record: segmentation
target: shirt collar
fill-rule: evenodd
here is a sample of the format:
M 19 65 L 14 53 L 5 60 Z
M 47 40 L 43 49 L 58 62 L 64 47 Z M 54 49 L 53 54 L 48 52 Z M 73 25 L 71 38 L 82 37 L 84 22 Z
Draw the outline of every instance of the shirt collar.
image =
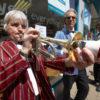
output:
M 75 33 L 74 27 L 72 31 L 68 31 L 66 25 L 64 25 L 64 27 L 62 29 L 63 32 L 68 34 L 71 33 Z

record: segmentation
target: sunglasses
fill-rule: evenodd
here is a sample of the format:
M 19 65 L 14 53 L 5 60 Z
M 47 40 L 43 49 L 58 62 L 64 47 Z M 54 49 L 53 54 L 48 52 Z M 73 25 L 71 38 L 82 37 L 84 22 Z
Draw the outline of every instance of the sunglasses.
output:
M 66 19 L 76 19 L 76 17 L 74 16 L 70 16 L 66 17 Z

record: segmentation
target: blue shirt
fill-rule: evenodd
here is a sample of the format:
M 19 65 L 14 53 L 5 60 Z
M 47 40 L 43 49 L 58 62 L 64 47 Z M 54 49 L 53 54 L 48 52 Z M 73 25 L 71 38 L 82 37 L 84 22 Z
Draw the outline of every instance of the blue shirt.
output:
M 55 37 L 57 39 L 66 39 L 71 40 L 73 38 L 74 34 L 75 33 L 70 32 L 67 32 L 67 31 L 63 29 L 64 30 L 58 31 L 56 32 Z M 71 75 L 78 75 L 78 68 L 74 68 L 74 69 L 73 73 L 64 72 L 66 73 L 64 74 Z M 57 54 L 59 55 L 62 55 L 63 54 L 61 50 L 58 49 L 57 52 L 58 50 Z

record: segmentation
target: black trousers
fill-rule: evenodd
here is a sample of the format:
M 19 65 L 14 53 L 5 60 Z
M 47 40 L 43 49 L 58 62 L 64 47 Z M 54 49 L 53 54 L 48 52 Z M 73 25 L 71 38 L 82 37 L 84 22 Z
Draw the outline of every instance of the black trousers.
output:
M 83 70 L 79 70 L 79 74 L 77 75 L 71 75 L 73 76 L 67 75 L 63 75 L 63 82 L 64 86 L 63 93 L 63 100 L 70 100 L 70 91 L 72 87 L 74 82 L 76 82 L 77 88 L 77 92 L 76 96 L 74 100 L 85 100 L 88 94 L 89 89 L 88 80 L 87 74 L 85 69 Z
M 94 72 L 94 76 L 95 82 L 96 82 L 100 83 L 100 64 L 95 63 L 93 68 Z

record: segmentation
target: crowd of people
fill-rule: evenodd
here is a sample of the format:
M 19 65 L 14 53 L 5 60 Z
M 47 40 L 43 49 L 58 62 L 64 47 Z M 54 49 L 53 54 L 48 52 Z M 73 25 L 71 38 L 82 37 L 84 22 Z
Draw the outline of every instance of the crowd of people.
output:
M 63 83 L 64 87 L 63 94 L 63 100 L 71 100 L 70 93 L 70 91 L 74 82 L 76 82 L 77 88 L 78 91 L 74 100 L 85 100 L 88 94 L 89 88 L 88 83 L 88 79 L 86 71 L 86 67 L 87 67 L 92 64 L 94 64 L 97 59 L 99 64 L 100 62 L 99 58 L 100 56 L 100 51 L 99 49 L 100 45 L 95 51 L 95 55 L 94 52 L 87 46 L 89 45 L 88 41 L 87 41 L 81 41 L 81 45 L 84 42 L 85 42 L 85 44 L 82 48 L 78 47 L 74 48 L 73 52 L 77 54 L 77 60 L 75 60 L 65 57 L 65 55 L 68 55 L 68 52 L 62 50 L 63 46 L 57 45 L 55 47 L 57 51 L 56 57 L 54 60 L 48 59 L 45 56 L 38 53 L 33 52 L 33 49 L 36 48 L 38 38 L 40 34 L 39 34 L 38 30 L 35 29 L 29 26 L 28 20 L 26 15 L 21 11 L 17 10 L 12 10 L 7 13 L 6 14 L 4 18 L 4 29 L 8 35 L 8 37 L 0 43 L 0 100 L 29 100 L 55 100 L 55 96 L 52 92 L 50 83 L 47 77 L 47 75 L 45 70 L 45 66 L 48 67 L 61 71 L 63 74 Z M 65 12 L 64 21 L 64 28 L 61 30 L 56 32 L 54 38 L 59 39 L 67 39 L 72 40 L 76 31 L 75 30 L 75 25 L 77 16 L 77 12 L 72 8 Z M 59 55 L 65 58 L 58 60 Z M 94 43 L 100 41 L 93 41 Z M 43 49 L 42 45 L 41 48 Z

